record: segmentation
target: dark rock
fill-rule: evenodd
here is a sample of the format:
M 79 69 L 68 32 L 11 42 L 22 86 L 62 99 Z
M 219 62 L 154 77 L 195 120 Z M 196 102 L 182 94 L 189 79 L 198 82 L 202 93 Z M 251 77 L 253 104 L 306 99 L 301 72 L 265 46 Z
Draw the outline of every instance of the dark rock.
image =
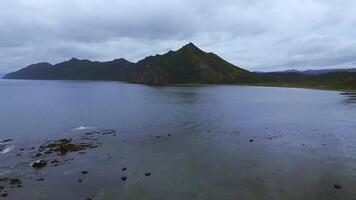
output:
M 34 156 L 37 157 L 43 156 L 42 155 L 42 153 L 38 153 Z
M 22 187 L 21 183 L 22 185 L 22 181 L 20 179 L 16 178 L 14 179 L 9 179 L 10 186 L 11 185 L 14 187 Z
M 47 161 L 43 160 L 39 160 L 34 162 L 33 162 L 31 166 L 34 168 L 42 168 L 46 166 L 47 165 Z
M 43 152 L 46 154 L 52 154 L 54 152 L 50 150 Z
M 78 183 L 82 183 L 82 180 L 80 179 L 78 179 Z
M 0 175 L 0 181 L 7 181 L 9 179 L 6 177 L 1 177 Z
M 61 163 L 56 159 L 51 161 L 52 164 L 56 164 Z
M 248 141 L 252 143 L 252 142 L 255 140 L 251 139 Z
M 147 176 L 151 176 L 151 173 L 147 172 L 143 175 Z
M 6 191 L 1 191 L 0 193 L 0 197 L 7 197 L 8 195 Z
M 168 136 L 173 136 L 170 134 L 168 134 Z
M 90 142 L 91 143 L 74 143 L 73 144 L 72 139 L 61 139 L 56 141 L 50 142 L 48 142 L 44 144 L 39 147 L 39 152 L 43 152 L 47 154 L 52 154 L 50 153 L 57 152 L 61 154 L 59 155 L 64 155 L 69 152 L 76 152 L 84 150 L 90 148 L 96 148 L 97 146 Z
M 122 181 L 126 181 L 127 180 L 127 176 L 125 176 L 121 177 L 121 179 Z
M 12 141 L 12 139 L 6 139 L 2 141 L 2 143 L 6 143 Z
M 86 174 L 88 174 L 88 171 L 81 171 L 81 173 L 85 175 Z
M 121 171 L 126 171 L 128 169 L 125 167 L 121 169 L 123 170 Z
M 341 185 L 337 184 L 335 184 L 334 187 L 336 189 L 341 189 L 343 187 Z
M 44 181 L 44 178 L 38 178 L 37 181 Z
M 156 136 L 157 139 L 161 138 L 161 136 Z

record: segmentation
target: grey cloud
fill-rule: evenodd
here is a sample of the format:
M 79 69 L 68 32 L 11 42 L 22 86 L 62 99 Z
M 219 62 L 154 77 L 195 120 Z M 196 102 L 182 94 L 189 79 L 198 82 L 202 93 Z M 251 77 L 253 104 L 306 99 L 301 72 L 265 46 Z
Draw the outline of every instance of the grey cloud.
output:
M 277 70 L 295 68 L 352 67 L 356 61 L 355 51 L 356 43 L 356 16 L 354 10 L 356 2 L 344 0 L 198 0 L 152 0 L 148 1 L 140 0 L 35 0 L 28 1 L 22 0 L 1 0 L 0 5 L 2 11 L 0 15 L 0 72 L 9 72 L 32 63 L 43 61 L 55 63 L 74 57 L 96 60 L 110 60 L 121 57 L 136 61 L 148 55 L 162 53 L 171 49 L 176 49 L 188 42 L 192 41 L 205 50 L 214 52 L 232 63 L 250 70 Z

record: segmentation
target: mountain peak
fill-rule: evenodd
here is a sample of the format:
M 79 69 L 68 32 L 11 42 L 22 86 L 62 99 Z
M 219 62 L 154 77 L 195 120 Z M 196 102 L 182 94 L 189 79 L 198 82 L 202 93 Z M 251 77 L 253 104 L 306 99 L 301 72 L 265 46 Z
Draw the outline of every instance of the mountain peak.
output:
M 184 50 L 196 51 L 197 50 L 201 51 L 198 47 L 191 42 L 187 44 L 182 47 L 181 49 Z
M 69 60 L 71 62 L 75 61 L 79 61 L 80 60 L 74 57 Z

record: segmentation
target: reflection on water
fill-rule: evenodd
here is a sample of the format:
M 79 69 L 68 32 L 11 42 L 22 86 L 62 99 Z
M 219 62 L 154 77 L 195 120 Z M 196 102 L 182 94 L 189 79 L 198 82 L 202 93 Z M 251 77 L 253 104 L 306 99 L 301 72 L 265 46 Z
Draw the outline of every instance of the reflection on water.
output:
M 8 153 L 0 155 L 0 176 L 20 176 L 23 182 L 23 188 L 10 189 L 8 199 L 134 199 L 178 199 L 212 199 L 354 199 L 356 195 L 356 139 L 355 104 L 344 102 L 349 98 L 336 92 L 299 89 L 226 86 L 153 87 L 109 82 L 23 81 L 0 81 L 0 96 L 3 100 L 0 105 L 0 119 L 3 123 L 0 127 L 0 138 L 14 138 L 10 145 L 15 145 L 15 149 Z M 115 135 L 104 135 L 97 139 L 102 145 L 83 154 L 76 153 L 64 155 L 62 159 L 75 159 L 63 165 L 35 170 L 29 167 L 30 163 L 37 159 L 28 151 L 21 151 L 20 148 L 30 149 L 43 143 L 48 139 L 72 138 L 81 139 L 89 130 L 84 127 L 110 128 L 116 131 Z M 45 181 L 37 181 L 38 177 L 44 177 Z M 86 175 L 81 174 L 82 170 L 89 171 Z M 126 181 L 120 180 L 123 176 L 127 177 Z M 335 189 L 336 183 L 342 189 Z M 152 176 L 144 176 L 149 172 Z M 48 159 L 53 159 L 50 154 Z
M 356 103 L 356 92 L 345 92 L 340 94 L 343 95 L 346 97 L 347 97 L 346 102 L 349 103 L 354 103 L 352 104 Z

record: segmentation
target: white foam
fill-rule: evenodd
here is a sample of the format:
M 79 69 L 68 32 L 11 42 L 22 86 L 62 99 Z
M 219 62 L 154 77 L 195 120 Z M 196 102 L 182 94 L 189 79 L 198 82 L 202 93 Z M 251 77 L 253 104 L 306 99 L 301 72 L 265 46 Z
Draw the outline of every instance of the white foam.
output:
M 84 130 L 91 129 L 94 127 L 78 126 L 80 127 L 73 128 L 72 130 L 76 131 L 80 130 Z
M 10 145 L 12 146 L 8 146 L 4 148 L 0 151 L 0 154 L 3 154 L 11 152 L 14 148 L 16 146 Z

